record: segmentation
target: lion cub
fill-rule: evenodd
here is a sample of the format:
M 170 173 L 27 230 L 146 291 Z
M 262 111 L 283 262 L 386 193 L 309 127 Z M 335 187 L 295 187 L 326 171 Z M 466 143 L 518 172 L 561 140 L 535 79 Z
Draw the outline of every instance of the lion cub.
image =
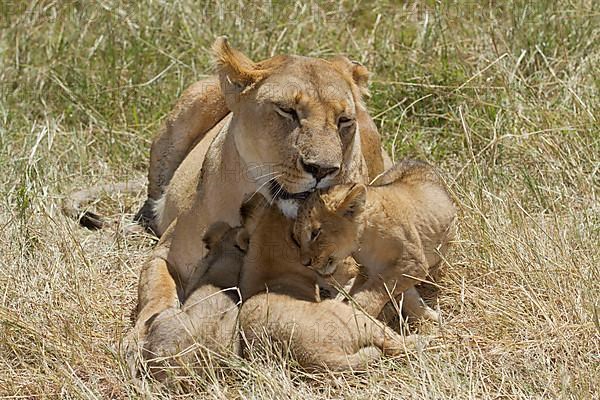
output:
M 326 368 L 337 371 L 363 368 L 383 354 L 394 355 L 400 354 L 415 344 L 415 336 L 403 338 L 380 322 L 347 304 L 337 300 L 327 299 L 319 302 L 318 287 L 323 278 L 301 264 L 299 248 L 292 238 L 293 221 L 286 218 L 277 207 L 262 207 L 259 200 L 243 205 L 241 212 L 245 227 L 250 235 L 248 250 L 241 273 L 240 286 L 243 302 L 239 315 L 240 327 L 251 349 L 263 338 L 282 347 L 285 352 L 289 351 L 301 366 L 308 369 Z M 327 279 L 342 284 L 357 272 L 355 264 L 344 259 L 336 273 Z
M 209 251 L 207 255 L 197 267 L 185 290 L 186 299 L 181 309 L 168 309 L 157 316 L 151 323 L 143 350 L 144 358 L 149 361 L 150 369 L 156 379 L 163 380 L 167 369 L 173 373 L 177 367 L 187 368 L 197 366 L 201 363 L 210 365 L 210 357 L 234 354 L 240 354 L 239 334 L 237 324 L 239 297 L 237 287 L 244 254 L 244 232 L 242 228 L 233 228 L 224 222 L 217 222 L 208 229 L 203 238 Z
M 409 314 L 434 319 L 438 318 L 437 314 L 423 303 L 413 286 L 427 277 L 430 269 L 438 265 L 451 240 L 456 212 L 455 207 L 441 180 L 432 167 L 423 162 L 408 160 L 399 163 L 382 175 L 368 188 L 361 184 L 351 184 L 339 185 L 322 192 L 314 192 L 300 208 L 294 228 L 294 238 L 300 244 L 302 264 L 324 276 L 334 273 L 340 262 L 351 254 L 365 268 L 366 276 L 356 280 L 349 293 L 368 315 L 378 316 L 392 295 L 396 297 L 405 292 L 405 305 Z

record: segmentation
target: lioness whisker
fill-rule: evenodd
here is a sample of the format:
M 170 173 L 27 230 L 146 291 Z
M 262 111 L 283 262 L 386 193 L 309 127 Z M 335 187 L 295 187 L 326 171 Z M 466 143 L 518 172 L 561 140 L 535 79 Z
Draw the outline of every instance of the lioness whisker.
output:
M 274 172 L 270 172 L 260 176 L 256 177 L 255 180 L 259 180 L 267 177 L 268 176 L 273 175 L 278 173 L 278 171 L 272 171 Z
M 277 191 L 272 197 L 269 203 L 269 206 L 271 206 L 275 200 L 279 195 L 282 191 L 283 190 L 283 186 L 279 185 L 279 187 Z
M 247 168 L 246 172 L 249 172 L 256 169 L 261 168 L 261 169 L 267 167 L 265 168 L 270 168 L 272 169 L 277 166 L 276 165 L 262 164 L 253 166 Z
M 262 184 L 256 189 L 252 195 L 247 198 L 250 199 L 255 195 L 266 185 L 278 178 L 282 176 L 283 176 L 283 174 L 279 174 L 269 179 Z

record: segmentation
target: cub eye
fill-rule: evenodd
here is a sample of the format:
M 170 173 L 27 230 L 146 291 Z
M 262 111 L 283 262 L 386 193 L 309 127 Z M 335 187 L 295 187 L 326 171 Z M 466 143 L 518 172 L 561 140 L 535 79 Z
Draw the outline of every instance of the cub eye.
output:
M 321 232 L 321 229 L 319 228 L 312 230 L 310 238 L 311 241 L 315 241 L 319 236 Z
M 356 121 L 352 118 L 344 116 L 340 116 L 338 120 L 338 129 L 343 129 L 352 126 L 355 122 Z
M 275 106 L 275 111 L 280 115 L 285 118 L 296 121 L 298 120 L 298 116 L 296 111 L 292 108 L 288 108 L 279 106 Z

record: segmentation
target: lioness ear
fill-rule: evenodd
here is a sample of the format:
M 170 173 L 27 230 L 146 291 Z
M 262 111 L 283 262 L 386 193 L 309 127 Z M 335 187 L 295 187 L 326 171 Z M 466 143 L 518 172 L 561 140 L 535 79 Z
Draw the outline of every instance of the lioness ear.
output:
M 338 207 L 336 213 L 341 216 L 348 219 L 353 220 L 360 216 L 364 210 L 365 206 L 366 198 L 366 194 L 367 194 L 365 185 L 360 184 L 356 184 L 350 188 L 344 199 Z
M 204 235 L 202 240 L 206 245 L 209 250 L 213 248 L 217 243 L 221 241 L 226 232 L 232 228 L 227 222 L 219 221 L 212 224 L 207 230 Z
M 227 104 L 230 108 L 236 104 L 241 93 L 263 77 L 263 71 L 257 69 L 256 64 L 241 52 L 231 47 L 230 46 L 226 37 L 223 36 L 216 39 L 212 47 L 215 59 L 215 63 L 220 80 L 222 92 L 224 93 Z
M 352 78 L 354 82 L 358 87 L 362 96 L 370 97 L 369 88 L 368 90 L 370 73 L 369 73 L 368 69 L 358 62 L 349 60 L 347 57 L 341 56 L 336 56 L 330 60 L 337 68 L 348 73 Z

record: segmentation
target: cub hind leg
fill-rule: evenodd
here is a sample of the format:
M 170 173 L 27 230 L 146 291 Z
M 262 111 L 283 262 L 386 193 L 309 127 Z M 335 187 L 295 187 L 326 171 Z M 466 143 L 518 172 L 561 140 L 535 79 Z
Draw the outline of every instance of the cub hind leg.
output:
M 338 372 L 350 370 L 355 371 L 361 371 L 366 369 L 370 365 L 378 361 L 383 355 L 382 350 L 375 346 L 369 346 L 358 349 L 355 353 L 349 354 L 339 353 L 323 355 L 321 362 L 323 366 L 329 370 Z
M 402 310 L 409 318 L 420 318 L 436 322 L 440 322 L 441 317 L 439 312 L 433 309 L 428 305 L 424 301 L 415 287 L 413 287 L 404 292 L 404 296 L 402 304 Z
M 407 272 L 405 268 L 401 268 L 402 272 L 396 272 L 397 268 L 392 267 L 378 276 L 370 277 L 361 287 L 353 287 L 350 293 L 356 303 L 369 315 L 376 317 L 380 314 L 390 299 L 400 295 L 407 290 L 413 287 L 421 279 L 425 279 L 427 274 L 426 269 L 421 269 L 420 267 L 412 268 Z
M 369 315 L 365 314 L 361 311 L 357 310 L 353 310 L 354 314 L 350 322 L 348 322 L 348 327 L 357 331 L 354 333 L 358 335 L 358 344 L 360 348 L 364 348 L 374 346 L 379 349 L 384 355 L 391 356 L 398 356 L 415 349 L 421 336 L 415 335 L 402 336 L 397 333 L 380 321 Z

